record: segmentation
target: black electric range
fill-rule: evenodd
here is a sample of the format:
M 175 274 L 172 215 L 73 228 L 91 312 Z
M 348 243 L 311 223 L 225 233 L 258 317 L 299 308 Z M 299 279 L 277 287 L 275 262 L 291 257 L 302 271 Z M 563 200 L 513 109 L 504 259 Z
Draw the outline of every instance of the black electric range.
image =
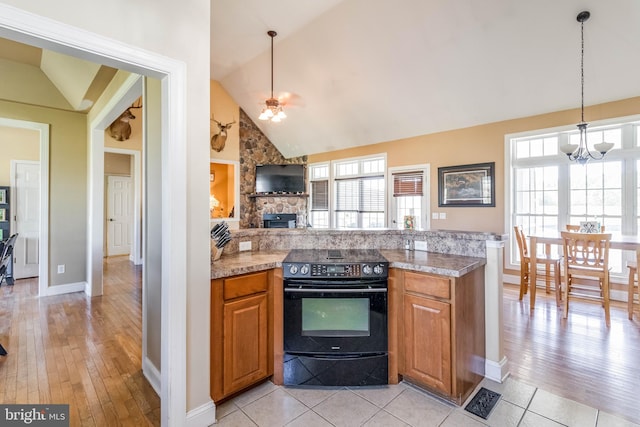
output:
M 283 278 L 350 278 L 354 279 L 363 278 L 386 278 L 388 274 L 388 262 L 376 249 L 295 249 L 290 251 L 283 262 Z

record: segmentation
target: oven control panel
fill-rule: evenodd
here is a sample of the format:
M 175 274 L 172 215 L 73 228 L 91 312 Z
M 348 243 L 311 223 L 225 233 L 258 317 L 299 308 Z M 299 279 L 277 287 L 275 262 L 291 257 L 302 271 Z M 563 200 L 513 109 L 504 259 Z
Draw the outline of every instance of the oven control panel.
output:
M 304 277 L 319 278 L 347 277 L 351 278 L 372 277 L 376 278 L 381 277 L 387 277 L 388 273 L 388 267 L 387 263 L 338 263 L 334 264 L 330 263 L 285 263 L 283 274 L 284 278 L 300 278 Z

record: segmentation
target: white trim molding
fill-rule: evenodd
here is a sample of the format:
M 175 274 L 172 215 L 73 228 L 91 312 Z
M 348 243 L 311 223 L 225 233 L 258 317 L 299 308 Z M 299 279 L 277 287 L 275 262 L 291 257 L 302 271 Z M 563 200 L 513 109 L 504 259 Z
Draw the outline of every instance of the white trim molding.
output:
M 87 282 L 77 282 L 73 283 L 51 286 L 47 287 L 45 294 L 39 296 L 50 296 L 59 295 L 77 292 L 81 292 L 85 291 L 87 286 Z
M 144 355 L 142 361 L 142 369 L 143 373 L 158 396 L 162 395 L 161 394 L 161 374 L 157 367 L 153 364 L 149 358 Z
M 487 360 L 485 362 L 485 377 L 496 382 L 503 383 L 509 375 L 508 366 L 507 367 L 508 361 L 505 355 L 499 362 Z
M 187 416 L 187 420 L 186 427 L 207 427 L 217 422 L 216 417 L 216 409 L 215 405 L 213 401 L 210 401 L 188 412 Z
M 486 240 L 485 290 L 485 376 L 493 380 L 500 382 L 508 375 L 507 367 L 508 369 L 507 359 L 504 354 L 503 335 L 503 320 L 502 316 L 503 308 L 503 272 L 504 240 Z

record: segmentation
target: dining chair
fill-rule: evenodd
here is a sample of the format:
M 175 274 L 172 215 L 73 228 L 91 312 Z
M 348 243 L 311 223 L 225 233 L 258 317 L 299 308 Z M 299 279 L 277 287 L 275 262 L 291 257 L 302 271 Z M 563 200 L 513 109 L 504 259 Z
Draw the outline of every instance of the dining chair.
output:
M 522 300 L 527 291 L 530 284 L 530 272 L 532 268 L 536 268 L 536 274 L 545 280 L 546 286 L 546 292 L 550 293 L 550 284 L 552 280 L 555 288 L 557 306 L 560 306 L 562 298 L 560 276 L 560 259 L 547 254 L 543 257 L 536 256 L 536 259 L 532 261 L 530 257 L 527 242 L 522 228 L 518 226 L 514 226 L 514 232 L 518 246 L 520 255 L 520 289 L 519 300 Z
M 636 260 L 627 262 L 627 266 L 629 270 L 628 291 L 628 316 L 630 320 L 633 320 L 634 308 L 635 303 L 634 300 L 635 296 L 637 296 L 640 304 L 640 276 L 638 276 L 638 281 L 636 281 L 635 277 L 638 272 L 638 265 L 640 265 L 640 249 L 636 249 Z
M 568 224 L 566 224 L 566 230 L 569 231 L 579 232 L 580 230 L 580 225 Z M 605 227 L 603 224 L 600 228 L 600 232 L 605 232 Z
M 568 317 L 570 299 L 597 300 L 601 302 L 604 308 L 606 325 L 610 327 L 609 292 L 609 253 L 611 234 L 597 233 L 580 233 L 563 231 L 561 234 L 563 243 L 565 288 L 565 299 L 564 318 Z

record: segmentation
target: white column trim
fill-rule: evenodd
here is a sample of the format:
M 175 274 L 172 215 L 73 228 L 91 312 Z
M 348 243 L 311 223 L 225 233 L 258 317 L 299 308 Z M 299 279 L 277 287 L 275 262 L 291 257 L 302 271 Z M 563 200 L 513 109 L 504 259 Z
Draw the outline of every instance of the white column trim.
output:
M 486 240 L 486 253 L 487 263 L 485 267 L 485 349 L 486 353 L 485 364 L 485 376 L 488 378 L 501 383 L 508 375 L 508 360 L 504 354 L 503 341 L 503 322 L 502 318 L 503 306 L 503 271 L 504 241 Z

